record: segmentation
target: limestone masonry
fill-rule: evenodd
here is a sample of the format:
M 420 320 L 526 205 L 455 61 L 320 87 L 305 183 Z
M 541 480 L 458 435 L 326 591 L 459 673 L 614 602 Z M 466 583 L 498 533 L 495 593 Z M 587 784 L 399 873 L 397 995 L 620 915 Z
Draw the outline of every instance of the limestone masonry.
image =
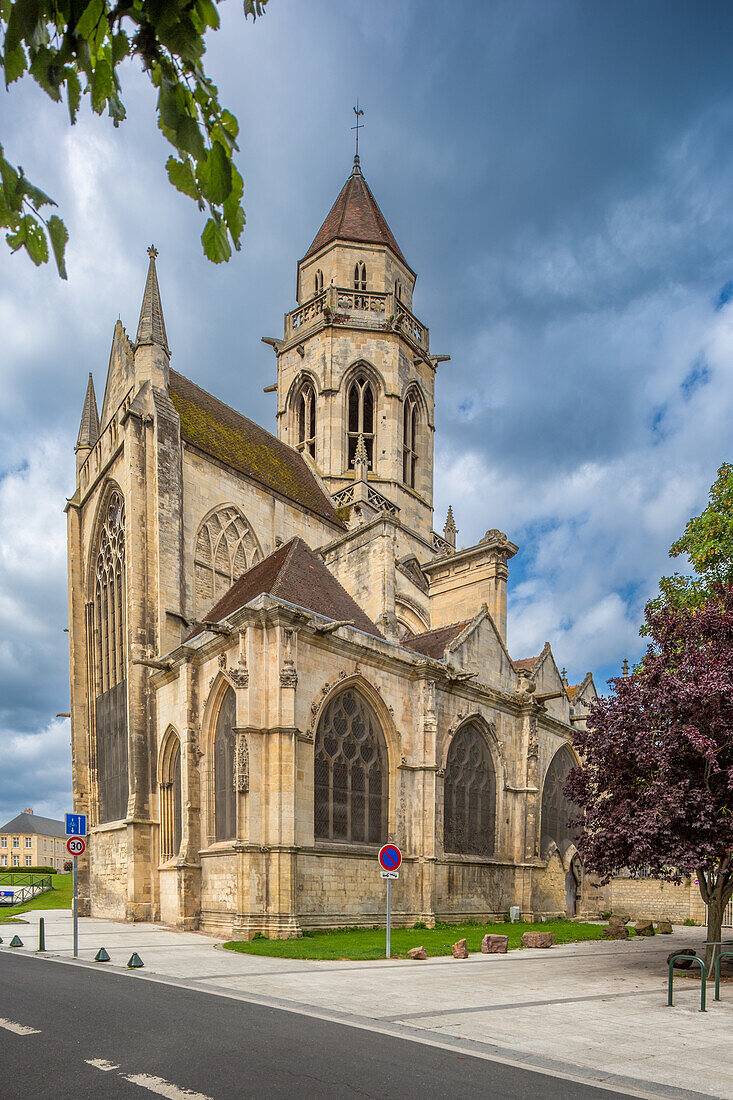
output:
M 508 565 L 518 547 L 491 527 L 476 546 L 459 548 L 452 510 L 441 534 L 433 530 L 434 376 L 444 357 L 431 354 L 428 329 L 412 311 L 415 279 L 362 174 L 357 156 L 351 174 L 297 270 L 297 306 L 285 316 L 283 337 L 265 337 L 277 357 L 277 437 L 172 370 L 153 247 L 136 338 L 116 324 L 100 417 L 90 375 L 76 449 L 77 484 L 67 507 L 74 807 L 91 818 L 88 854 L 81 862 L 82 913 L 244 936 L 294 936 L 307 927 L 380 923 L 385 899 L 375 854 L 388 838 L 402 847 L 404 859 L 392 903 L 396 923 L 500 916 L 517 904 L 524 917 L 598 910 L 598 892 L 586 886 L 562 785 L 575 760 L 570 737 L 595 695 L 592 677 L 568 687 L 547 644 L 537 657 L 513 660 L 506 647 Z

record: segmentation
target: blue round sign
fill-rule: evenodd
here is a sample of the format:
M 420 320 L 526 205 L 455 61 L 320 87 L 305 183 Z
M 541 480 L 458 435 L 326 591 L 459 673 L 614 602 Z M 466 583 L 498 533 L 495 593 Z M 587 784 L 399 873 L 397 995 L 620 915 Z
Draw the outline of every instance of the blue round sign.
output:
M 389 843 L 382 846 L 377 857 L 382 868 L 387 871 L 394 871 L 398 869 L 402 861 L 402 855 L 400 850 L 395 844 Z

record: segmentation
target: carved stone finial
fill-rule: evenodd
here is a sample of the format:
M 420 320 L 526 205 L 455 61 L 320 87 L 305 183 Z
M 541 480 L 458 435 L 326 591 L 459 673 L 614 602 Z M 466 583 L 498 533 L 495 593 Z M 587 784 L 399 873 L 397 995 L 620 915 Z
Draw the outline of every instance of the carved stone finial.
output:
M 625 658 L 622 664 L 622 674 L 623 678 L 628 678 L 629 674 L 629 661 Z
M 158 257 L 159 253 L 156 247 L 152 244 L 148 247 L 147 252 L 148 256 L 152 259 L 156 259 Z
M 445 540 L 455 549 L 456 543 L 457 529 L 454 518 L 452 507 L 449 505 L 444 531 Z
M 568 686 L 567 675 L 567 670 L 563 667 L 561 674 L 561 675 L 563 686 L 567 687 Z
M 369 461 L 365 443 L 364 436 L 360 433 L 354 457 L 354 476 L 355 482 L 366 482 L 368 478 Z

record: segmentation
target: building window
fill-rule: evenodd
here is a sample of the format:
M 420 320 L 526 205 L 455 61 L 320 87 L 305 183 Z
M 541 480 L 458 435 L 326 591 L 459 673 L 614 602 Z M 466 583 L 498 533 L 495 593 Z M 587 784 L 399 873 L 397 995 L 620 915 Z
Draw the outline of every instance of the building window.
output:
M 25 848 L 31 848 L 32 842 L 30 837 L 26 837 L 25 839 L 24 837 L 24 844 Z
M 359 437 L 363 436 L 369 462 L 369 467 L 373 469 L 375 402 L 373 386 L 365 374 L 358 373 L 349 386 L 347 402 L 348 410 L 348 468 L 352 470 Z
M 19 838 L 17 837 L 13 837 L 12 840 L 12 847 L 14 848 L 18 848 L 19 846 Z
M 409 487 L 414 488 L 416 484 L 417 458 L 417 440 L 418 406 L 414 395 L 408 394 L 405 399 L 403 413 L 403 481 Z
M 181 743 L 176 734 L 171 732 L 165 746 L 162 765 L 162 778 L 160 790 L 161 861 L 165 862 L 179 855 L 182 836 Z
M 214 833 L 216 841 L 228 840 L 236 838 L 235 742 L 236 706 L 234 689 L 228 687 L 220 705 L 216 726 L 214 742 Z
M 447 759 L 444 786 L 444 850 L 451 853 L 490 856 L 494 850 L 496 779 L 490 752 L 482 733 L 475 724 L 469 723 L 457 731 L 451 743 Z
M 0 847 L 4 847 L 3 848 L 7 847 L 7 838 L 6 836 L 2 836 L 1 838 L 0 836 Z
M 297 430 L 297 447 L 299 451 L 308 453 L 315 460 L 316 448 L 316 400 L 315 389 L 311 381 L 307 381 L 302 384 L 296 402 Z
M 12 865 L 16 867 L 19 866 L 19 862 L 20 858 L 19 855 L 15 854 L 12 857 Z
M 0 856 L 0 866 L 6 867 L 7 865 L 7 855 L 3 854 L 5 855 Z
M 395 281 L 394 291 L 395 297 L 398 301 L 402 301 L 402 285 L 400 281 Z
M 114 490 L 109 497 L 97 543 L 94 579 L 94 599 L 89 611 L 88 622 L 93 639 L 92 645 L 95 689 L 96 766 L 99 807 L 99 821 L 103 823 L 124 818 L 126 814 L 129 788 L 128 767 L 126 655 L 125 651 L 126 581 L 125 506 L 120 491 Z
M 25 866 L 28 867 L 32 866 L 32 858 L 30 855 L 26 856 L 25 857 Z
M 260 549 L 248 520 L 236 507 L 225 505 L 212 512 L 202 523 L 197 534 L 194 555 L 195 593 L 195 612 L 199 618 L 204 616 L 224 593 L 230 588 L 236 579 L 261 558 Z
M 571 769 L 576 766 L 576 762 L 569 748 L 562 746 L 550 762 L 544 781 L 541 805 L 541 854 L 544 859 L 553 840 L 563 854 L 573 841 L 578 830 L 568 823 L 573 819 L 582 816 L 582 810 L 565 796 L 564 787 Z
M 319 723 L 315 744 L 315 810 L 314 814 L 315 836 L 321 839 L 380 844 L 387 838 L 388 778 L 386 744 L 377 716 L 359 693 L 349 688 L 338 695 L 328 704 Z
M 354 289 L 358 291 L 367 291 L 367 271 L 365 263 L 359 262 L 355 264 L 354 275 Z
M 324 284 L 324 278 L 322 270 L 318 269 L 315 273 L 314 280 L 314 294 L 317 295 L 321 294 L 323 292 Z

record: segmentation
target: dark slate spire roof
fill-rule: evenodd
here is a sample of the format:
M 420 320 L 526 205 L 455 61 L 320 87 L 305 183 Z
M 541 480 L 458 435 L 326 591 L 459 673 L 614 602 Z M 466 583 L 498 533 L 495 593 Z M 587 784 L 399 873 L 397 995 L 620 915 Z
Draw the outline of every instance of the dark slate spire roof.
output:
M 90 372 L 76 446 L 76 449 L 85 448 L 93 448 L 99 437 L 100 424 L 92 375 Z
M 206 616 L 207 621 L 219 622 L 264 593 L 336 621 L 351 620 L 358 629 L 379 638 L 384 638 L 376 626 L 330 572 L 321 559 L 300 537 L 294 537 L 261 561 L 243 573 Z M 189 639 L 201 633 L 204 628 L 199 626 L 191 632 Z
M 136 339 L 136 346 L 148 344 L 157 344 L 169 354 L 169 350 L 157 277 L 155 259 L 158 254 L 157 250 L 152 244 L 148 249 L 148 254 L 150 258 L 146 284 L 143 297 Z
M 388 246 L 403 264 L 411 271 L 361 171 L 358 154 L 354 159 L 354 167 L 336 200 L 303 259 L 307 259 L 322 248 L 336 240 Z

